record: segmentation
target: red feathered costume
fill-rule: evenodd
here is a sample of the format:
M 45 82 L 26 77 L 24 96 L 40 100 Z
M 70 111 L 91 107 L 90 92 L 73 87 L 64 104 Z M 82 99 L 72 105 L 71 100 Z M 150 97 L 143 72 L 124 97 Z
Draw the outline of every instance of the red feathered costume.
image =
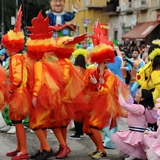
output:
M 22 32 L 20 32 L 21 22 L 22 12 L 20 6 L 20 8 L 17 15 L 17 20 L 15 25 L 14 30 L 10 30 L 8 33 L 3 36 L 2 43 L 3 43 L 7 53 L 10 57 L 10 63 L 9 68 L 10 76 L 9 74 L 10 86 L 9 97 L 8 101 L 9 107 L 9 116 L 16 128 L 17 144 L 17 148 L 15 151 L 7 153 L 6 155 L 8 156 L 12 156 L 12 160 L 18 160 L 30 158 L 27 152 L 26 143 L 26 133 L 24 128 L 22 124 L 22 120 L 24 120 L 28 115 L 29 117 L 29 113 L 31 106 L 31 99 L 27 86 L 27 76 L 28 78 L 27 68 L 26 68 L 23 55 L 18 51 L 23 50 L 24 46 L 24 36 Z
M 94 27 L 95 34 L 91 36 L 93 39 L 94 45 L 97 45 L 92 49 L 92 53 L 90 55 L 90 61 L 93 63 L 97 62 L 98 66 L 99 67 L 92 69 L 87 69 L 85 73 L 84 80 L 84 81 L 86 85 L 86 94 L 90 96 L 90 101 L 88 107 L 88 114 L 85 118 L 83 126 L 83 132 L 88 134 L 96 146 L 96 150 L 92 152 L 88 153 L 95 159 L 99 159 L 107 156 L 103 146 L 102 139 L 100 132 L 100 130 L 109 125 L 110 123 L 111 118 L 112 118 L 111 127 L 114 127 L 116 124 L 116 119 L 124 114 L 125 112 L 121 107 L 118 101 L 118 87 L 126 85 L 121 81 L 121 80 L 109 71 L 106 67 L 108 63 L 114 62 L 115 52 L 114 54 L 113 45 L 114 44 L 109 41 L 107 41 L 107 36 L 106 38 L 103 34 L 103 29 L 101 29 L 100 24 L 99 22 L 96 27 L 95 29 Z

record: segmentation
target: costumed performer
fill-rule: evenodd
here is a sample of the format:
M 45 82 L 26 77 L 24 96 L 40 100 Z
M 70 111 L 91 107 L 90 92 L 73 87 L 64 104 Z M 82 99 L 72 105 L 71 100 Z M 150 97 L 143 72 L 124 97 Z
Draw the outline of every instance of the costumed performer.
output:
M 137 82 L 141 84 L 141 88 L 146 89 L 152 91 L 153 97 L 155 103 L 156 105 L 156 99 L 160 97 L 160 86 L 159 88 L 160 80 L 160 47 L 160 41 L 158 40 L 154 40 L 151 45 L 149 51 L 149 57 L 150 61 L 141 69 L 140 69 L 138 74 L 137 75 Z M 157 125 L 156 123 L 154 124 L 149 124 L 149 127 L 156 131 L 157 129 Z
M 160 41 L 158 40 L 159 41 L 154 41 L 149 50 L 150 52 L 149 57 L 152 62 L 152 71 L 150 75 L 151 80 L 154 86 L 154 91 L 152 92 L 153 96 L 154 101 L 155 100 L 160 97 L 160 86 L 159 88 L 160 82 L 160 68 L 159 70 L 160 66 Z M 146 79 L 149 80 L 149 79 L 150 78 Z
M 18 52 L 21 50 L 23 50 L 24 46 L 24 34 L 20 31 L 21 27 L 21 21 L 22 13 L 21 9 L 22 7 L 21 6 L 18 12 L 17 17 L 17 18 L 14 30 L 7 31 L 9 32 L 3 36 L 2 42 L 10 59 L 9 72 L 10 72 L 9 77 L 10 83 L 9 100 L 8 98 L 9 110 L 9 116 L 16 128 L 17 148 L 15 151 L 7 153 L 6 155 L 8 156 L 12 156 L 12 160 L 18 160 L 30 158 L 27 152 L 26 141 L 26 133 L 23 125 L 22 122 L 29 114 L 30 109 L 31 105 L 31 100 L 29 92 L 27 86 L 27 70 L 24 61 L 23 55 Z
M 65 36 L 67 37 L 61 37 L 55 40 L 53 53 L 59 58 L 59 62 L 63 69 L 63 75 L 64 83 L 63 88 L 61 91 L 61 105 L 57 106 L 58 107 L 54 109 L 54 115 L 51 120 L 50 123 L 50 127 L 53 131 L 56 137 L 59 142 L 59 150 L 54 153 L 54 156 L 59 159 L 66 157 L 71 151 L 69 147 L 68 147 L 66 143 L 67 133 L 67 127 L 72 119 L 77 120 L 79 121 L 83 115 L 84 110 L 85 111 L 86 107 L 82 92 L 85 86 L 85 85 L 81 76 L 77 70 L 77 68 L 73 65 L 69 59 L 74 51 L 77 43 L 82 41 L 86 38 L 86 34 L 72 38 L 72 37 Z M 77 114 L 81 112 L 83 113 L 81 114 Z M 81 108 L 78 106 L 82 106 Z
M 63 71 L 60 65 L 58 65 L 58 59 L 53 55 L 52 51 L 54 47 L 54 40 L 52 37 L 52 30 L 49 25 L 49 20 L 48 16 L 44 19 L 41 10 L 37 17 L 32 19 L 31 24 L 32 22 L 32 27 L 27 27 L 31 34 L 28 34 L 29 38 L 26 44 L 28 57 L 36 61 L 33 66 L 32 71 L 29 72 L 33 74 L 33 80 L 30 76 L 30 84 L 32 92 L 32 105 L 29 123 L 29 127 L 34 131 L 40 142 L 41 146 L 40 150 L 36 154 L 31 156 L 30 159 L 43 160 L 49 158 L 53 156 L 53 152 L 48 143 L 46 137 L 47 133 L 46 129 L 47 129 L 50 121 L 51 111 L 53 110 L 54 106 L 60 104 L 60 90 L 62 89 L 62 85 L 61 80 L 63 80 Z M 52 57 L 52 63 L 50 58 Z
M 7 133 L 15 133 L 16 131 L 14 124 L 12 122 L 9 117 L 9 105 L 5 105 L 2 112 L 2 116 L 5 122 L 8 126 L 12 126 L 12 127 L 8 129 L 10 130 L 7 130 Z M 6 51 L 4 47 L 1 51 L 0 49 L 0 58 L 2 61 L 2 65 L 4 68 L 6 72 L 8 80 L 9 78 L 9 60 L 10 62 L 8 55 L 7 56 Z M 27 128 L 28 126 L 28 121 L 29 123 L 28 117 L 22 122 Z M 7 128 L 5 127 L 6 128 L 2 128 L 2 132 L 3 130 L 3 129 Z M 21 53 L 21 52 L 22 51 L 18 52 Z
M 83 128 L 83 132 L 89 135 L 90 139 L 95 143 L 96 149 L 95 151 L 89 153 L 90 156 L 94 159 L 106 158 L 107 156 L 106 152 L 105 152 L 100 131 L 101 130 L 109 125 L 111 129 L 115 127 L 116 125 L 116 121 L 117 117 L 124 115 L 124 111 L 121 107 L 118 101 L 118 87 L 121 83 L 124 87 L 123 89 L 127 92 L 129 96 L 129 91 L 125 90 L 126 89 L 125 85 L 117 76 L 110 72 L 111 71 L 107 69 L 107 64 L 110 62 L 114 62 L 115 54 L 113 49 L 114 48 L 109 45 L 107 45 L 108 41 L 106 41 L 106 37 L 102 37 L 105 34 L 95 35 L 96 34 L 92 35 L 94 45 L 96 45 L 93 49 L 91 54 L 90 55 L 90 59 L 91 63 L 95 63 L 95 62 L 99 65 L 95 68 L 86 70 L 84 78 L 84 81 L 86 85 L 85 92 L 86 90 L 86 95 L 90 96 L 90 100 L 88 106 L 87 114 L 84 120 Z M 96 28 L 100 31 L 100 23 L 98 23 Z M 103 29 L 102 32 L 100 33 L 103 33 Z

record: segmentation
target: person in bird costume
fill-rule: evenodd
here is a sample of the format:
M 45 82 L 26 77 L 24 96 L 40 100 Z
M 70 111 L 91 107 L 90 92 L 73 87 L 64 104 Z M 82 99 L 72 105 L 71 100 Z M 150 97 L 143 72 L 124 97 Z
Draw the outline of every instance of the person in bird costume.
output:
M 67 127 L 72 119 L 79 121 L 81 120 L 85 111 L 86 107 L 84 98 L 82 92 L 85 86 L 85 85 L 82 78 L 77 69 L 71 62 L 69 59 L 74 51 L 77 43 L 82 41 L 86 38 L 86 34 L 84 34 L 73 38 L 74 37 L 61 37 L 55 40 L 53 53 L 58 57 L 59 61 L 60 64 L 63 69 L 63 79 L 64 81 L 63 88 L 61 91 L 61 104 L 56 107 L 53 111 L 53 115 L 54 115 L 51 119 L 50 123 L 50 127 L 53 131 L 60 145 L 59 146 L 59 150 L 54 153 L 54 156 L 59 159 L 66 157 L 71 151 L 66 142 L 67 134 Z M 82 106 L 81 108 L 78 106 Z
M 35 60 L 35 62 L 30 72 L 32 75 L 29 82 L 32 95 L 32 105 L 30 117 L 29 126 L 34 131 L 40 142 L 41 146 L 40 150 L 36 154 L 31 156 L 30 159 L 43 160 L 49 158 L 53 156 L 53 152 L 48 143 L 46 139 L 47 133 L 46 129 L 49 127 L 50 117 L 52 117 L 55 115 L 51 115 L 52 111 L 55 106 L 59 105 L 60 101 L 60 91 L 62 88 L 63 72 L 62 67 L 58 64 L 58 60 L 56 56 L 53 56 L 54 40 L 52 37 L 52 29 L 49 25 L 49 20 L 48 16 L 44 19 L 42 12 L 39 12 L 38 16 L 31 20 L 32 26 L 27 28 L 31 33 L 27 35 L 31 38 L 28 39 L 26 44 L 27 48 L 27 54 L 30 59 Z
M 98 22 L 96 27 L 94 29 L 95 33 L 91 36 L 93 40 L 95 47 L 94 46 L 90 55 L 90 59 L 91 63 L 95 63 L 95 62 L 99 65 L 95 68 L 91 69 L 87 69 L 84 76 L 84 81 L 86 85 L 86 94 L 90 96 L 90 100 L 88 106 L 88 113 L 85 118 L 84 121 L 83 128 L 83 132 L 89 135 L 90 138 L 96 146 L 96 148 L 94 151 L 89 153 L 89 154 L 93 159 L 97 159 L 106 158 L 107 154 L 104 148 L 100 131 L 105 127 L 106 127 L 110 124 L 111 129 L 115 127 L 116 125 L 116 121 L 117 117 L 122 116 L 125 112 L 121 107 L 118 101 L 118 88 L 121 84 L 122 85 L 124 90 L 126 90 L 129 94 L 126 84 L 123 83 L 117 76 L 110 72 L 107 68 L 107 64 L 113 62 L 114 62 L 115 54 L 113 48 L 110 44 L 112 44 L 111 42 L 106 39 L 103 28 L 101 29 L 100 23 Z
M 19 11 L 18 11 L 16 23 L 14 29 L 7 32 L 8 33 L 3 36 L 2 42 L 10 59 L 9 72 L 10 72 L 9 77 L 10 83 L 10 87 L 8 99 L 9 109 L 9 116 L 16 128 L 17 148 L 15 151 L 7 153 L 6 155 L 8 156 L 12 156 L 12 160 L 18 160 L 25 159 L 29 158 L 26 145 L 26 133 L 23 125 L 22 122 L 29 114 L 30 109 L 31 105 L 31 99 L 27 86 L 27 77 L 28 77 L 23 55 L 18 51 L 23 50 L 24 46 L 24 35 L 21 31 L 20 32 L 21 28 L 22 7 L 20 7 Z

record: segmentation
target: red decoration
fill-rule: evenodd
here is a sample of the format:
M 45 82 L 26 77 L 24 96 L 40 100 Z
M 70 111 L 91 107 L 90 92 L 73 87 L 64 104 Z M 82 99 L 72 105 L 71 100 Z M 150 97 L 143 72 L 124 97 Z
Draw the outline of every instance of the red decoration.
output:
M 25 43 L 24 39 L 14 40 L 9 40 L 8 35 L 9 34 L 5 34 L 3 37 L 2 42 L 5 47 L 6 48 L 10 51 L 15 52 L 19 52 L 19 51 L 24 49 L 24 43 Z
M 67 27 L 71 29 L 73 31 L 77 30 L 76 29 L 76 26 L 72 24 L 63 24 L 65 25 L 60 25 L 50 26 L 53 28 L 53 32 L 55 29 L 55 31 L 59 31 Z
M 115 56 L 113 48 L 112 50 L 111 47 L 109 47 L 105 46 L 107 47 L 102 50 L 95 53 L 92 53 L 91 56 L 91 60 L 90 58 L 91 63 L 98 62 L 96 63 L 101 63 L 105 61 L 107 61 L 111 63 L 115 62 L 114 61 Z
M 75 37 L 72 39 L 70 39 L 64 42 L 63 44 L 66 45 L 74 44 L 78 43 L 82 41 L 86 38 L 87 38 L 87 34 L 86 33 Z
M 107 31 L 108 30 L 102 27 L 101 26 L 99 20 L 97 23 L 97 26 L 93 28 L 94 32 L 95 33 L 90 36 L 92 39 L 94 46 L 101 44 L 101 43 L 109 45 L 113 47 L 114 47 L 114 43 L 112 41 L 108 41 L 108 36 L 106 35 L 108 35 Z
M 100 23 L 98 20 L 97 24 L 98 25 L 93 28 L 94 32 L 95 33 L 90 36 L 93 40 L 94 46 L 98 45 L 98 44 L 102 43 L 106 44 L 107 42 L 108 36 L 107 38 L 107 33 L 106 29 L 101 27 Z
M 137 75 L 137 80 L 140 80 L 141 78 L 141 76 L 139 75 Z
M 49 20 L 48 15 L 45 20 L 42 14 L 42 11 L 40 11 L 37 17 L 32 19 L 31 24 L 32 22 L 32 27 L 27 27 L 29 31 L 33 32 L 30 34 L 28 34 L 32 40 L 34 40 L 39 39 L 37 40 L 43 39 L 47 39 L 52 37 L 52 35 L 53 31 L 52 33 L 53 27 L 56 30 L 53 26 L 49 26 Z
M 21 31 L 21 27 L 22 23 L 21 25 L 22 13 L 22 7 L 21 5 L 17 13 L 17 17 L 16 22 L 14 28 L 14 32 L 20 32 Z

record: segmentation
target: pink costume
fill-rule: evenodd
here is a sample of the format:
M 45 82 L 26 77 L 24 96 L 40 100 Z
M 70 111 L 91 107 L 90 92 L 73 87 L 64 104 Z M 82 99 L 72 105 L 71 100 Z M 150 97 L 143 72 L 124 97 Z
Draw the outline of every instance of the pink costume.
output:
M 122 95 L 120 95 L 119 100 L 120 103 L 123 108 L 128 112 L 127 117 L 127 123 L 129 127 L 129 130 L 119 131 L 111 135 L 111 139 L 117 148 L 122 151 L 122 152 L 135 158 L 144 159 L 146 159 L 146 155 L 145 152 L 144 152 L 141 144 L 142 140 L 143 133 L 145 130 L 147 126 L 147 119 L 145 114 L 145 107 L 140 104 L 130 104 L 126 103 Z
M 159 97 L 156 101 L 159 103 L 155 106 L 159 108 L 157 111 L 157 115 L 158 117 L 157 121 L 158 129 L 156 132 L 150 131 L 149 130 L 148 134 L 145 134 L 144 137 L 144 144 L 146 144 L 145 147 L 145 149 L 147 149 L 146 151 L 148 160 L 159 160 L 160 158 L 160 126 L 159 128 L 160 124 L 160 99 Z

